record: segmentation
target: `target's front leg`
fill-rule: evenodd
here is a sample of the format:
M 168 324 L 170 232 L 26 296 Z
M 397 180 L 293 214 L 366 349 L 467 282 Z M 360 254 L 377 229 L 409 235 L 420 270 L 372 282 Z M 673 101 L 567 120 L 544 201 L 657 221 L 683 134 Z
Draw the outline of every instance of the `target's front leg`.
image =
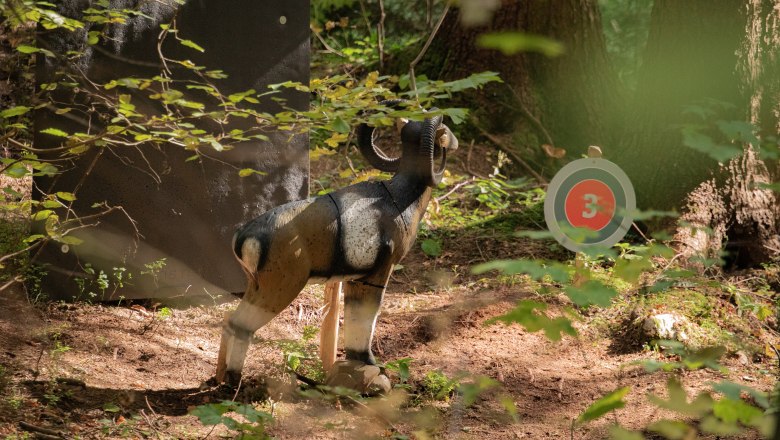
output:
M 379 312 L 385 288 L 383 285 L 375 284 L 362 281 L 353 281 L 346 284 L 344 291 L 344 341 L 347 360 L 355 360 L 371 365 L 376 364 L 371 348 L 376 322 Z
M 347 359 L 335 363 L 327 382 L 330 386 L 342 386 L 358 390 L 362 393 L 371 395 L 390 392 L 391 386 L 390 381 L 375 364 L 375 359 L 371 350 L 371 345 L 384 291 L 385 276 L 380 279 L 383 284 L 375 284 L 368 280 L 363 280 L 346 283 L 344 290 L 345 305 L 344 314 L 344 338 L 346 355 Z

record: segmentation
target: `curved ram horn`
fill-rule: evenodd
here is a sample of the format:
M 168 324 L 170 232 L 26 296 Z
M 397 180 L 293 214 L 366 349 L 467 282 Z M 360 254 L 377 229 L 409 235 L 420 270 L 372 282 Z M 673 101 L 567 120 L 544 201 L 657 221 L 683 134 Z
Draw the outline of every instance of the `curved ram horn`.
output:
M 442 123 L 443 117 L 439 115 L 424 120 L 420 136 L 420 159 L 426 162 L 422 167 L 424 171 L 427 185 L 432 186 L 438 185 L 442 179 L 446 162 L 447 149 L 439 147 L 436 144 L 438 130 Z M 440 150 L 442 157 L 440 167 L 437 169 L 434 162 L 436 154 Z M 438 110 L 432 107 L 431 111 Z
M 358 127 L 357 134 L 357 143 L 360 151 L 370 165 L 382 171 L 394 173 L 398 171 L 400 163 L 400 158 L 391 158 L 385 155 L 376 145 L 373 138 L 375 128 L 363 123 Z M 387 100 L 381 102 L 380 105 L 395 108 L 406 102 L 405 100 Z

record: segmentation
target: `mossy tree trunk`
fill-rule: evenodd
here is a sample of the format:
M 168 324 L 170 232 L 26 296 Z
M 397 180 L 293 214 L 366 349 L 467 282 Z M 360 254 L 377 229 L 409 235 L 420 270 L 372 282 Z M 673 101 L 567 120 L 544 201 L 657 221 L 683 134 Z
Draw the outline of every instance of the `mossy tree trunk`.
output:
M 517 1 L 505 0 L 488 25 L 468 28 L 461 26 L 458 9 L 453 10 L 445 20 L 432 47 L 430 62 L 421 68 L 434 78 L 452 79 L 487 70 L 499 72 L 505 84 L 490 85 L 470 105 L 480 126 L 492 134 L 512 134 L 514 147 L 531 162 L 541 165 L 546 162 L 540 145 L 551 142 L 557 147 L 565 149 L 571 157 L 576 157 L 587 150 L 588 145 L 610 145 L 615 141 L 614 116 L 620 112 L 622 97 L 617 76 L 608 61 L 597 0 L 539 0 Z M 535 52 L 506 56 L 497 51 L 476 47 L 478 35 L 496 31 L 518 31 L 545 36 L 560 42 L 566 47 L 564 54 L 551 59 Z M 549 176 L 556 170 L 552 167 L 546 170 Z
M 778 195 L 756 185 L 780 180 L 777 162 L 768 162 L 760 146 L 738 145 L 744 153 L 723 164 L 683 144 L 682 126 L 707 125 L 703 132 L 716 138 L 716 121 L 747 121 L 759 128 L 759 138 L 766 140 L 780 132 L 780 0 L 655 0 L 634 97 L 629 102 L 608 58 L 596 0 L 531 0 L 522 2 L 505 0 L 488 25 L 474 28 L 461 27 L 456 9 L 444 22 L 431 50 L 430 63 L 420 69 L 435 78 L 452 79 L 483 70 L 499 71 L 506 84 L 489 86 L 470 104 L 481 127 L 492 134 L 511 134 L 519 154 L 550 176 L 556 167 L 544 168 L 540 145 L 552 138 L 554 146 L 566 149 L 570 158 L 579 157 L 588 145 L 602 145 L 606 157 L 616 162 L 627 172 L 635 187 L 640 208 L 681 211 L 685 223 L 701 228 L 696 233 L 688 228 L 678 230 L 675 238 L 684 256 L 703 255 L 711 258 L 724 249 L 734 252 L 731 262 L 744 267 L 780 256 Z M 509 56 L 476 47 L 478 34 L 504 30 L 518 30 L 550 37 L 563 43 L 567 53 L 552 59 L 532 53 Z M 705 112 L 717 107 L 717 114 L 702 118 L 684 110 L 693 106 Z
M 759 187 L 759 183 L 769 183 L 778 178 L 778 165 L 765 162 L 758 145 L 740 145 L 744 153 L 722 165 L 705 154 L 685 146 L 681 127 L 697 123 L 712 127 L 719 121 L 747 121 L 759 128 L 759 138 L 777 136 L 780 83 L 778 72 L 778 53 L 780 49 L 780 2 L 755 0 L 694 0 L 685 2 L 655 0 L 648 41 L 635 97 L 625 125 L 624 146 L 616 160 L 626 171 L 634 182 L 640 207 L 647 209 L 681 209 L 683 224 L 690 225 L 678 229 L 675 238 L 684 257 L 700 256 L 715 257 L 723 250 L 729 251 L 728 262 L 739 267 L 752 266 L 780 255 L 778 195 Z M 703 119 L 685 110 L 691 106 L 704 111 L 717 110 Z

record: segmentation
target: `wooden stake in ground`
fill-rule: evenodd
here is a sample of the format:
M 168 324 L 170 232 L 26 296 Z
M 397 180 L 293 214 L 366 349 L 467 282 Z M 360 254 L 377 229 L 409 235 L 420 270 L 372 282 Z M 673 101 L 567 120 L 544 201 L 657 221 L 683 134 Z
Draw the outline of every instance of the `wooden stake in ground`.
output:
M 325 284 L 324 296 L 325 296 L 326 311 L 320 331 L 320 355 L 324 371 L 328 373 L 336 360 L 338 335 L 339 331 L 340 297 L 342 286 L 342 282 L 329 282 Z

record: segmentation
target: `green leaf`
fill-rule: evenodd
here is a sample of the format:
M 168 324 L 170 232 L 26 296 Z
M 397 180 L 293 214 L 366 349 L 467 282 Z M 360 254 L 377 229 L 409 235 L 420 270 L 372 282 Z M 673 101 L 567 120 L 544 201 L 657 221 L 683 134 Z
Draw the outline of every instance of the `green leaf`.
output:
M 765 189 L 776 192 L 780 192 L 780 181 L 775 183 L 768 184 L 764 183 L 759 183 L 758 186 L 763 189 Z
M 15 163 L 5 170 L 4 169 L 3 174 L 9 176 L 13 178 L 21 178 L 31 173 L 30 172 L 27 167 L 20 163 Z
M 614 288 L 607 286 L 601 282 L 596 280 L 589 280 L 579 287 L 573 286 L 567 286 L 564 290 L 567 296 L 578 306 L 585 307 L 592 305 L 596 305 L 606 307 L 610 305 L 612 300 L 618 293 Z
M 626 405 L 623 399 L 630 390 L 630 387 L 622 387 L 602 397 L 593 403 L 578 417 L 577 422 L 580 423 L 586 423 L 595 420 L 616 409 L 622 408 Z
M 500 385 L 496 380 L 486 376 L 478 376 L 473 383 L 463 383 L 458 385 L 458 391 L 463 397 L 463 404 L 467 407 L 471 406 L 476 400 L 478 396 L 487 391 Z
M 484 325 L 490 325 L 497 322 L 503 322 L 507 324 L 517 323 L 524 327 L 528 332 L 535 332 L 540 330 L 544 330 L 546 336 L 553 341 L 557 341 L 561 339 L 561 334 L 565 333 L 576 337 L 576 330 L 572 327 L 571 323 L 568 319 L 561 317 L 552 319 L 541 313 L 547 308 L 546 304 L 528 300 L 519 301 L 514 309 L 503 315 L 492 318 L 486 321 Z
M 41 203 L 41 205 L 45 208 L 60 208 L 63 206 L 61 202 L 53 200 L 46 200 Z
M 229 410 L 229 406 L 224 404 L 209 404 L 197 406 L 197 407 L 190 411 L 190 414 L 196 416 L 203 425 L 217 425 L 222 423 L 223 419 L 222 415 Z
M 656 432 L 671 440 L 680 440 L 688 438 L 689 434 L 693 432 L 693 428 L 692 428 L 681 421 L 673 420 L 661 420 L 651 424 L 646 428 L 650 431 Z
M 200 52 L 205 52 L 205 49 L 204 49 L 193 41 L 185 39 L 181 39 L 183 40 L 179 40 L 180 44 L 187 47 L 191 48 Z
M 40 50 L 39 48 L 27 45 L 20 45 L 18 46 L 17 46 L 16 50 L 21 53 L 28 54 L 39 52 Z
M 8 118 L 25 114 L 32 108 L 24 106 L 16 106 L 5 110 L 0 111 L 0 117 L 4 118 Z
M 636 283 L 643 272 L 653 269 L 652 261 L 648 258 L 629 259 L 621 258 L 615 262 L 614 270 L 614 274 L 618 277 L 630 283 Z
M 513 31 L 500 32 L 481 34 L 477 39 L 477 46 L 485 48 L 498 50 L 505 55 L 512 55 L 522 52 L 536 52 L 541 53 L 549 57 L 554 57 L 560 55 L 564 52 L 564 46 L 560 43 L 556 41 L 542 36 Z
M 76 198 L 74 194 L 69 192 L 56 192 L 56 196 L 61 200 L 70 202 L 76 200 Z
M 32 220 L 35 221 L 39 221 L 44 220 L 52 216 L 56 216 L 56 215 L 53 210 L 46 209 L 45 210 L 41 210 L 37 212 L 32 216 Z
M 87 41 L 89 45 L 94 45 L 98 43 L 99 41 L 100 32 L 96 31 L 89 31 L 88 34 L 88 39 Z
M 458 125 L 462 123 L 466 118 L 468 114 L 468 109 L 462 108 L 447 108 L 442 111 L 444 115 L 448 116 L 452 120 L 453 124 Z
M 45 129 L 40 131 L 40 133 L 47 134 L 54 136 L 63 137 L 67 137 L 70 135 L 69 134 L 59 129 L 53 128 L 47 128 Z
M 610 428 L 610 440 L 644 440 L 645 438 L 641 433 L 630 431 L 622 427 L 615 425 Z
M 244 168 L 239 171 L 239 176 L 242 177 L 246 177 L 250 176 L 254 174 L 262 175 L 266 175 L 268 173 L 248 168 Z
M 498 260 L 477 265 L 472 268 L 472 272 L 476 274 L 481 274 L 495 269 L 505 274 L 510 275 L 522 273 L 527 275 L 536 280 L 541 281 L 548 275 L 553 281 L 561 283 L 567 282 L 570 278 L 570 269 L 564 265 L 556 262 L 549 263 L 533 260 L 517 259 L 519 260 Z
M 735 146 L 715 143 L 712 138 L 699 132 L 692 128 L 687 127 L 682 130 L 683 136 L 683 144 L 693 149 L 703 153 L 709 156 L 713 159 L 721 163 L 725 163 L 742 153 L 742 149 Z
M 339 133 L 345 134 L 350 132 L 350 126 L 343 120 L 339 117 L 338 117 L 332 122 L 331 126 L 333 130 Z
M 718 436 L 734 436 L 742 432 L 742 430 L 735 422 L 724 422 L 711 415 L 703 417 L 699 426 L 703 432 L 714 434 Z
M 110 402 L 103 405 L 103 410 L 106 412 L 113 413 L 117 413 L 121 411 L 120 407 L 113 403 Z
M 689 403 L 687 394 L 680 383 L 676 378 L 672 377 L 667 382 L 668 399 L 666 400 L 652 394 L 648 395 L 648 400 L 658 407 L 670 410 L 687 416 L 700 417 L 709 412 L 713 405 L 713 399 L 708 393 L 704 392 L 700 393 L 694 400 Z
M 65 244 L 78 246 L 77 245 L 83 244 L 83 240 L 78 238 L 74 236 L 66 235 L 68 236 L 63 236 L 58 238 L 57 241 L 58 241 Z
M 439 240 L 430 239 L 426 239 L 421 243 L 421 247 L 423 251 L 427 256 L 432 257 L 437 257 L 441 254 L 442 250 L 442 246 Z
M 519 423 L 519 417 L 517 407 L 511 395 L 507 394 L 504 394 L 498 397 L 499 402 L 502 406 L 506 412 L 512 419 L 515 423 Z
M 726 353 L 726 348 L 722 346 L 711 346 L 689 353 L 681 355 L 682 360 L 686 367 L 687 368 L 692 370 L 704 367 L 719 371 L 724 369 L 719 363 L 720 358 Z
M 763 410 L 748 404 L 741 400 L 734 400 L 727 398 L 716 402 L 713 407 L 713 414 L 721 420 L 727 423 L 739 422 L 747 426 L 751 426 L 757 422 L 763 415 Z
M 46 238 L 46 236 L 42 234 L 34 234 L 29 236 L 23 240 L 26 244 L 29 244 L 39 240 L 42 239 Z
M 738 141 L 752 144 L 754 146 L 760 145 L 760 141 L 754 134 L 758 129 L 752 124 L 746 121 L 717 121 L 716 124 L 722 133 L 727 136 L 731 140 Z
M 552 239 L 556 237 L 548 230 L 522 230 L 524 231 L 519 231 L 515 234 L 519 237 L 527 237 L 533 239 Z
M 765 409 L 769 409 L 770 404 L 767 393 L 757 390 L 751 387 L 725 380 L 718 383 L 712 384 L 712 389 L 733 400 L 741 400 L 741 394 L 744 392 L 751 396 L 759 406 Z
M 674 211 L 645 210 L 626 210 L 626 214 L 632 218 L 634 222 L 644 221 L 656 218 L 663 218 L 667 217 L 674 218 L 679 217 L 678 213 Z

